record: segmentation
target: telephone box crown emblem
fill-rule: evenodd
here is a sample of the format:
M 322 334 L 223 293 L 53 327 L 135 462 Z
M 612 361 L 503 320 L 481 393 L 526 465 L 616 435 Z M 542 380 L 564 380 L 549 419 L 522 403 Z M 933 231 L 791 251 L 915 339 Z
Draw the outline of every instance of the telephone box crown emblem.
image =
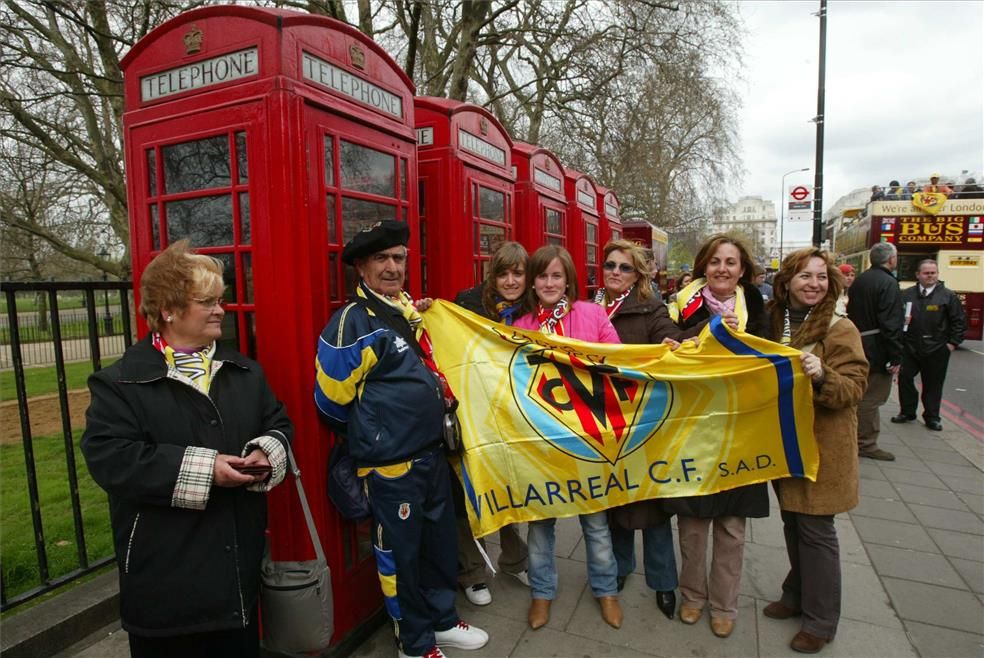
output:
M 186 50 L 186 54 L 194 54 L 200 52 L 204 35 L 202 30 L 196 25 L 192 25 L 188 32 L 183 36 L 183 40 Z
M 350 59 L 352 65 L 361 70 L 365 70 L 365 52 L 359 44 L 352 44 L 349 49 Z
M 488 136 L 489 124 L 487 118 L 481 116 L 479 123 L 480 132 L 484 136 Z

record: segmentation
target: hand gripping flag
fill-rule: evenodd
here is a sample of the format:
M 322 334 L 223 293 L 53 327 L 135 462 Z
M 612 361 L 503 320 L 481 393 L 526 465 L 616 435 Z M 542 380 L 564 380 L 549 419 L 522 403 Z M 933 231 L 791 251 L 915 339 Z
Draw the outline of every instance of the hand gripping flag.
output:
M 520 330 L 485 319 L 447 302 L 438 301 L 422 316 L 433 341 L 435 359 L 458 398 L 465 452 L 456 467 L 465 491 L 472 531 L 481 537 L 506 524 L 593 512 L 644 499 L 708 494 L 744 485 L 787 477 L 816 478 L 818 453 L 813 431 L 812 387 L 800 366 L 799 351 L 743 333 L 733 333 L 717 318 L 703 330 L 698 346 L 686 341 L 675 353 L 663 345 L 618 345 L 587 343 L 564 337 Z

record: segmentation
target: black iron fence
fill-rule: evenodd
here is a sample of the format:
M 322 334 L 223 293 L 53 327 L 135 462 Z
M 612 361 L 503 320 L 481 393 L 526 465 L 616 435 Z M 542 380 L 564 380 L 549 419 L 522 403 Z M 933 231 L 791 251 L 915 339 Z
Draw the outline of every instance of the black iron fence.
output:
M 7 610 L 102 567 L 113 560 L 106 498 L 92 483 L 84 466 L 79 474 L 77 439 L 82 428 L 73 428 L 69 405 L 69 381 L 78 381 L 79 364 L 70 363 L 81 360 L 82 374 L 102 368 L 106 354 L 119 354 L 133 342 L 131 281 L 113 282 L 86 282 L 0 283 L 6 310 L 0 329 L 0 378 L 15 389 L 20 433 L 5 423 L 0 438 L 0 467 L 5 475 L 0 503 L 5 526 L 0 547 L 0 609 Z M 46 403 L 45 414 L 61 416 L 53 435 L 33 436 L 31 410 L 41 410 L 40 402 Z M 87 539 L 97 533 L 90 526 L 88 534 L 85 519 L 98 519 L 99 549 L 87 549 Z M 46 527 L 58 527 L 57 536 L 46 537 Z M 18 521 L 25 524 L 25 533 L 12 529 Z M 23 451 L 23 470 L 15 454 Z M 88 495 L 84 506 L 79 483 L 83 493 Z M 6 389 L 3 398 L 13 397 Z

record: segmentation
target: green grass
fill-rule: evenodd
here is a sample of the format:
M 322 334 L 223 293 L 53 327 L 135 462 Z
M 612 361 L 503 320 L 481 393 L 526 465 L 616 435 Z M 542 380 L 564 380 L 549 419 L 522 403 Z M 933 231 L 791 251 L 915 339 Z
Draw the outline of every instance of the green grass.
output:
M 59 309 L 63 310 L 84 308 L 85 302 L 85 298 L 81 293 L 71 294 L 63 294 L 58 294 L 58 301 Z M 33 293 L 17 293 L 16 300 L 16 307 L 18 312 L 38 311 L 37 296 Z M 5 295 L 0 301 L 0 312 L 7 313 L 7 304 Z M 42 293 L 44 294 L 47 299 L 47 293 Z
M 0 558 L 6 595 L 12 597 L 41 585 L 34 542 L 34 534 L 22 443 L 0 445 Z M 79 568 L 63 438 L 59 436 L 35 437 L 33 445 L 39 492 L 39 498 L 50 577 L 54 578 Z M 107 495 L 92 481 L 80 452 L 79 444 L 80 430 L 74 436 L 76 467 L 88 559 L 93 561 L 113 554 Z
M 20 326 L 18 336 L 21 343 L 45 343 L 53 341 L 53 334 L 50 321 L 45 329 L 34 323 Z M 63 320 L 60 324 L 61 340 L 79 339 L 85 339 L 89 337 L 89 325 L 87 319 L 77 319 L 73 320 Z M 122 319 L 118 313 L 113 315 L 113 330 L 112 335 L 119 335 L 124 332 Z M 0 327 L 0 344 L 11 344 L 11 330 L 7 327 Z M 104 336 L 102 314 L 97 314 L 97 332 L 98 336 Z
M 50 367 L 25 368 L 25 383 L 28 398 L 42 395 L 56 393 L 58 389 L 56 367 Z M 65 364 L 67 390 L 85 388 L 87 379 L 93 370 L 90 360 Z M 13 370 L 0 371 L 0 401 L 15 400 L 17 396 Z M 102 357 L 102 367 L 108 366 L 120 357 Z

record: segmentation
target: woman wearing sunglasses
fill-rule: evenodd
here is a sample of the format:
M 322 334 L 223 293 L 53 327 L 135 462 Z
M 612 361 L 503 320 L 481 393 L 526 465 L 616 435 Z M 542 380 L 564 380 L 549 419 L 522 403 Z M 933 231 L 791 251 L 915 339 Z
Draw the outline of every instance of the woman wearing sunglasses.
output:
M 594 301 L 605 309 L 622 342 L 629 344 L 654 344 L 680 340 L 685 336 L 670 318 L 665 305 L 655 297 L 652 286 L 648 284 L 651 276 L 644 250 L 628 240 L 614 240 L 604 246 L 604 287 L 598 291 Z M 611 534 L 618 567 L 618 590 L 623 588 L 627 576 L 635 569 L 634 538 L 636 528 L 643 531 L 643 560 L 647 587 L 656 591 L 656 605 L 668 619 L 673 619 L 676 605 L 675 590 L 678 584 L 670 516 L 663 512 L 659 501 L 642 501 L 611 510 Z
M 531 300 L 532 311 L 515 322 L 516 328 L 555 334 L 589 342 L 620 343 L 619 337 L 605 313 L 599 306 L 585 301 L 575 301 L 578 297 L 575 266 L 568 251 L 561 246 L 547 245 L 538 249 L 530 259 L 527 278 L 533 282 Z M 584 538 L 589 585 L 600 606 L 602 619 L 615 629 L 621 626 L 623 615 L 618 598 L 617 569 L 606 511 L 579 515 Z M 554 553 L 556 518 L 531 521 L 528 526 L 528 576 L 532 598 L 527 622 L 534 631 L 548 623 L 551 604 L 556 595 L 558 578 Z

